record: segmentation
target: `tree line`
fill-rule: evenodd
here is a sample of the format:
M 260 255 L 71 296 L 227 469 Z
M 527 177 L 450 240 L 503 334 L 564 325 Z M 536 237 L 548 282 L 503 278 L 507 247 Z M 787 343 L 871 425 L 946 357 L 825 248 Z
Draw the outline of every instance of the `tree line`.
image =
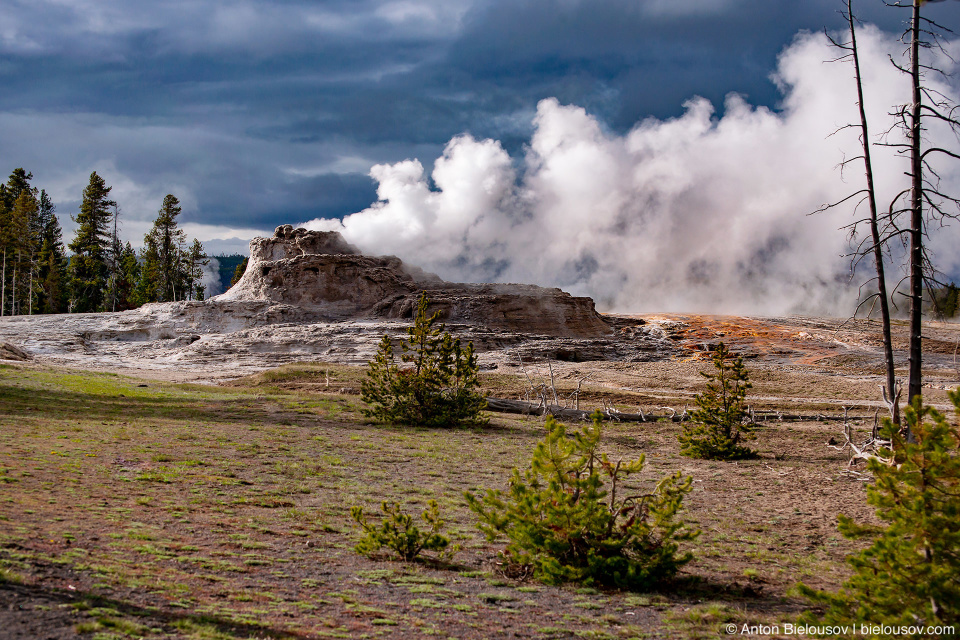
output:
M 74 312 L 119 311 L 136 308 L 146 303 L 204 299 L 205 289 L 202 280 L 203 268 L 209 261 L 201 242 L 195 238 L 189 243 L 183 230 L 178 228 L 177 218 L 182 210 L 178 199 L 170 193 L 165 197 L 150 232 L 145 235 L 143 248 L 136 252 L 129 241 L 123 244 L 118 237 L 119 207 L 110 197 L 111 188 L 95 171 L 90 175 L 78 213 L 70 218 L 77 224 L 74 238 L 66 245 L 55 207 L 46 191 L 32 185 L 33 174 L 17 167 L 0 187 L 0 316 Z

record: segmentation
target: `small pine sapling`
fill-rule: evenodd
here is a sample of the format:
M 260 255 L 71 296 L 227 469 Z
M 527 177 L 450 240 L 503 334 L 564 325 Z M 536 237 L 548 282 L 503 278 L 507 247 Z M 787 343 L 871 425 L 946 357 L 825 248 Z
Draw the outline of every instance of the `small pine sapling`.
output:
M 428 298 L 423 294 L 419 299 L 413 326 L 408 329 L 408 337 L 400 343 L 402 364 L 397 363 L 392 343 L 389 336 L 384 335 L 374 360 L 369 363 L 366 378 L 361 385 L 361 399 L 370 406 L 364 410 L 365 415 L 381 421 L 420 426 L 434 427 L 486 423 L 481 413 L 487 404 L 479 391 L 478 366 L 472 343 L 464 347 L 448 333 L 444 331 L 443 325 L 436 326 L 440 312 L 427 316 Z
M 404 561 L 414 561 L 422 551 L 436 552 L 441 560 L 450 557 L 460 548 L 456 545 L 450 546 L 450 539 L 440 533 L 444 526 L 444 521 L 440 519 L 439 508 L 436 500 L 429 500 L 427 509 L 422 513 L 423 520 L 429 527 L 429 532 L 423 532 L 413 523 L 413 519 L 410 515 L 403 513 L 399 504 L 385 501 L 380 505 L 385 517 L 379 526 L 368 523 L 361 507 L 355 506 L 351 508 L 351 515 L 365 534 L 355 548 L 362 555 L 373 556 L 384 547 L 391 549 Z
M 733 358 L 729 350 L 721 341 L 712 357 L 715 373 L 700 372 L 708 380 L 706 391 L 695 398 L 698 409 L 691 412 L 691 422 L 686 425 L 678 438 L 681 445 L 681 454 L 688 457 L 715 460 L 736 460 L 756 457 L 756 451 L 742 445 L 742 441 L 754 439 L 747 406 L 745 401 L 746 391 L 752 387 L 748 374 L 741 357 Z
M 479 527 L 491 541 L 504 534 L 509 540 L 505 555 L 515 565 L 532 567 L 535 576 L 547 583 L 575 582 L 633 589 L 647 589 L 673 576 L 693 555 L 679 552 L 680 543 L 695 539 L 700 533 L 675 520 L 685 495 L 690 492 L 692 480 L 677 473 L 661 480 L 649 494 L 627 489 L 627 478 L 643 470 L 644 456 L 633 462 L 613 461 L 598 451 L 603 417 L 598 411 L 580 433 L 568 434 L 564 425 L 547 417 L 545 438 L 535 448 L 529 469 L 522 473 L 517 468 L 513 471 L 508 495 L 492 489 L 481 499 L 467 492 L 468 505 L 480 518 Z
M 838 519 L 840 532 L 849 539 L 872 539 L 870 547 L 847 559 L 855 572 L 838 593 L 818 591 L 801 584 L 800 592 L 825 609 L 822 617 L 809 612 L 804 617 L 805 622 L 844 625 L 868 624 L 919 628 L 916 638 L 922 636 L 924 627 L 960 624 L 960 461 L 960 430 L 932 407 L 924 406 L 918 395 L 904 413 L 912 440 L 905 437 L 891 421 L 885 420 L 881 437 L 891 442 L 890 449 L 882 449 L 867 462 L 875 481 L 867 488 L 868 500 L 886 526 L 862 525 L 841 514 Z M 949 396 L 960 417 L 960 391 L 949 392 Z

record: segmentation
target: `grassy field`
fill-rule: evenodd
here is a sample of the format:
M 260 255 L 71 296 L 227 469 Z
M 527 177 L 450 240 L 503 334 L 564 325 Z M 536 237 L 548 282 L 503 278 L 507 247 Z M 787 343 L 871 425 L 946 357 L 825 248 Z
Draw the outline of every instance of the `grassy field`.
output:
M 362 415 L 356 391 L 363 369 L 321 364 L 284 367 L 219 387 L 178 385 L 112 375 L 24 366 L 0 366 L 0 639 L 22 637 L 114 639 L 121 638 L 583 638 L 716 637 L 727 624 L 754 625 L 793 621 L 806 604 L 790 595 L 797 581 L 835 589 L 846 575 L 843 557 L 855 548 L 835 531 L 837 512 L 869 520 L 863 481 L 845 473 L 847 457 L 824 446 L 839 426 L 815 422 L 775 423 L 760 428 L 758 460 L 736 463 L 693 461 L 678 456 L 676 423 L 608 424 L 604 449 L 627 459 L 647 454 L 648 467 L 641 482 L 651 484 L 678 468 L 695 479 L 684 517 L 704 531 L 692 548 L 695 557 L 676 582 L 655 593 L 606 592 L 572 585 L 560 588 L 507 578 L 498 571 L 498 545 L 481 538 L 462 493 L 505 487 L 511 468 L 526 465 L 543 432 L 542 418 L 493 415 L 487 428 L 428 430 L 370 424 Z M 359 504 L 372 516 L 383 499 L 397 500 L 418 513 L 431 498 L 438 500 L 451 537 L 463 548 L 450 564 L 369 559 L 352 551 L 358 537 L 349 509 Z M 510 376 L 490 376 L 483 381 L 489 389 L 515 391 L 526 383 Z

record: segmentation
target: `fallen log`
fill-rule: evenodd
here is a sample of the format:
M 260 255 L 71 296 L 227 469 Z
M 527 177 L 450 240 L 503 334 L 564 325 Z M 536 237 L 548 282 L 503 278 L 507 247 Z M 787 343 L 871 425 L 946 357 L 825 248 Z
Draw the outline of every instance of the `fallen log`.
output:
M 554 405 L 491 397 L 486 397 L 488 411 L 525 415 L 551 415 L 561 420 L 580 421 L 589 421 L 595 410 L 591 411 L 575 409 Z M 753 418 L 756 423 L 772 421 L 828 421 L 867 420 L 872 416 L 854 416 L 815 414 L 817 415 L 786 414 L 775 412 L 755 412 Z M 685 412 L 668 414 L 644 413 L 634 414 L 600 409 L 606 419 L 623 422 L 656 422 L 660 420 L 668 420 L 672 422 L 690 421 L 689 413 Z
M 821 421 L 825 422 L 836 421 L 844 421 L 849 420 L 860 421 L 872 419 L 872 416 L 852 416 L 836 415 L 816 414 L 812 415 L 794 414 L 784 414 L 773 411 L 771 412 L 756 412 L 754 415 L 754 422 L 759 423 L 771 421 L 776 421 L 780 422 L 787 421 Z
M 526 415 L 551 415 L 559 419 L 568 420 L 585 421 L 590 420 L 595 411 L 590 411 L 568 408 L 557 405 L 546 405 L 507 399 L 487 397 L 487 410 L 496 412 Z M 677 422 L 690 419 L 686 413 L 673 415 L 641 414 L 624 413 L 607 410 L 599 410 L 607 419 L 625 422 L 655 422 L 660 419 L 665 419 Z

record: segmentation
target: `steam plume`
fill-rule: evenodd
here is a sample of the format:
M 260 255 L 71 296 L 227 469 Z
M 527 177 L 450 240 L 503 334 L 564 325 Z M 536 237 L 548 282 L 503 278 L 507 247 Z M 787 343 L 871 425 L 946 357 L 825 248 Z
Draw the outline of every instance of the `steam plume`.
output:
M 538 105 L 533 135 L 518 171 L 499 142 L 462 135 L 451 140 L 434 166 L 432 189 L 419 160 L 373 166 L 370 174 L 378 183 L 378 203 L 342 219 L 314 219 L 305 227 L 341 231 L 348 241 L 371 253 L 393 254 L 452 280 L 534 282 L 594 297 L 601 308 L 629 311 L 669 310 L 753 313 L 849 313 L 856 304 L 858 279 L 849 280 L 848 240 L 840 227 L 854 220 L 854 203 L 814 216 L 804 215 L 862 188 L 862 164 L 852 163 L 842 175 L 836 164 L 860 152 L 855 130 L 836 130 L 857 120 L 852 70 L 848 64 L 824 62 L 837 56 L 821 35 L 801 34 L 781 54 L 775 79 L 784 94 L 780 111 L 751 106 L 742 96 L 729 95 L 721 118 L 707 100 L 695 97 L 686 103 L 684 115 L 672 120 L 645 119 L 624 136 L 610 134 L 584 109 L 547 98 Z M 876 132 L 889 127 L 888 111 L 909 96 L 908 82 L 890 64 L 887 55 L 900 56 L 902 47 L 894 38 L 868 26 L 859 37 L 865 74 L 867 108 Z M 882 203 L 906 186 L 905 165 L 889 148 L 879 147 L 875 167 Z M 933 246 L 956 246 L 956 229 L 936 230 Z M 947 165 L 941 173 L 945 189 L 960 194 L 958 174 Z M 945 269 L 956 268 L 954 251 L 941 251 Z M 947 146 L 946 133 L 931 127 L 928 136 Z M 936 89 L 956 98 L 956 89 L 941 82 Z
M 201 284 L 205 287 L 204 294 L 207 298 L 222 293 L 222 284 L 220 278 L 219 269 L 220 265 L 218 259 L 209 256 L 207 264 L 202 267 L 202 273 Z

